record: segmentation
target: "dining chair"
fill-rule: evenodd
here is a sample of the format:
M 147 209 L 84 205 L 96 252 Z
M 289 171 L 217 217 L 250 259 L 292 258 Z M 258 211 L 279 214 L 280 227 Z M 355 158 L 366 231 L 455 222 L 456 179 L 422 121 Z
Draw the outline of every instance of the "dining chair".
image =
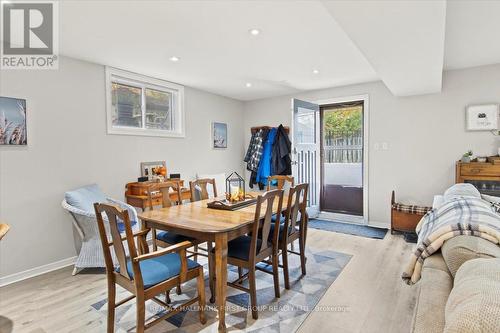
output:
M 244 235 L 230 241 L 228 243 L 227 263 L 247 270 L 247 272 L 234 281 L 226 284 L 250 294 L 252 318 L 258 319 L 256 282 L 256 269 L 273 275 L 275 297 L 280 298 L 278 267 L 278 250 L 277 246 L 279 229 L 275 229 L 271 232 L 271 218 L 274 207 L 277 207 L 277 211 L 281 211 L 283 202 L 283 190 L 276 189 L 265 193 L 257 197 L 256 207 L 255 212 L 251 235 Z M 268 257 L 272 257 L 272 272 L 260 268 L 256 266 L 260 261 L 265 261 Z M 249 284 L 249 288 L 244 287 L 241 283 L 248 278 Z M 213 271 L 210 275 L 211 278 L 217 278 Z M 215 251 L 211 250 L 211 256 L 213 257 Z M 278 204 L 275 206 L 275 199 L 278 199 Z M 214 270 L 213 266 L 209 266 L 209 269 Z
M 144 230 L 133 233 L 128 211 L 120 209 L 116 206 L 102 203 L 95 203 L 94 207 L 105 260 L 108 286 L 108 306 L 107 329 L 108 333 L 114 332 L 114 317 L 116 308 L 136 297 L 136 332 L 141 333 L 146 329 L 183 310 L 192 304 L 198 302 L 199 308 L 199 319 L 202 324 L 206 323 L 204 310 L 205 304 L 205 296 L 203 267 L 196 262 L 187 258 L 185 250 L 193 245 L 186 241 L 161 250 L 149 252 L 145 236 L 149 230 Z M 168 300 L 168 291 L 179 284 L 197 277 L 197 296 L 176 307 L 172 307 L 155 296 L 165 291 Z M 148 323 L 145 322 L 145 304 L 146 300 L 151 300 L 166 308 L 166 314 L 156 318 Z M 132 295 L 116 302 L 116 284 L 129 291 Z M 113 264 L 111 246 L 118 259 L 119 266 L 115 268 Z M 125 236 L 121 236 L 118 225 L 119 221 L 125 225 Z M 144 249 L 145 253 L 139 254 L 137 248 Z M 106 213 L 106 222 L 102 214 Z
M 216 182 L 214 178 L 206 178 L 202 179 L 198 179 L 193 181 L 190 181 L 189 186 L 190 184 L 191 202 L 209 199 L 208 184 L 212 185 L 213 193 L 213 197 L 218 197 L 217 191 Z
M 302 275 L 306 275 L 306 266 L 305 245 L 307 236 L 308 216 L 306 209 L 307 205 L 307 199 L 309 184 L 303 183 L 290 188 L 284 222 L 279 224 L 279 228 L 276 228 L 277 223 L 273 223 L 271 226 L 271 232 L 273 232 L 277 229 L 279 230 L 278 245 L 283 262 L 283 270 L 285 285 L 285 289 L 290 289 L 288 258 L 288 253 L 296 254 L 300 256 Z M 299 240 L 299 252 L 295 252 L 294 249 L 288 250 L 288 245 L 297 240 Z
M 162 196 L 161 206 L 164 208 L 168 208 L 173 206 L 182 204 L 181 195 L 181 187 L 179 182 L 171 181 L 160 183 L 157 185 L 152 185 L 147 188 L 147 193 L 150 209 L 154 211 L 153 199 L 155 192 L 158 191 Z M 157 233 L 156 229 L 151 229 L 153 234 L 153 250 L 156 251 L 158 246 L 163 247 L 164 248 L 183 241 L 189 241 L 194 244 L 196 240 L 190 237 L 180 235 L 170 231 L 161 231 Z M 171 199 L 170 194 L 176 192 L 178 200 L 175 201 Z M 198 259 L 195 253 L 193 256 L 195 261 Z
M 10 228 L 10 226 L 9 225 L 4 223 L 0 223 L 0 240 L 6 235 Z

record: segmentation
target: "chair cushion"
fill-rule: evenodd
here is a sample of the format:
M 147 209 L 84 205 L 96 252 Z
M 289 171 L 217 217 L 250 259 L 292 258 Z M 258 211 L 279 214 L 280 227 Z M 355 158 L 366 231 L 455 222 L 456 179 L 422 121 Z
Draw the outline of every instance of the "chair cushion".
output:
M 237 238 L 228 242 L 228 256 L 230 257 L 237 258 L 243 260 L 249 260 L 249 251 L 252 237 L 248 236 L 241 236 Z M 257 239 L 257 249 L 259 249 L 262 243 L 261 239 Z M 271 242 L 268 242 L 268 246 L 272 246 Z M 215 252 L 214 248 L 211 252 Z
M 194 239 L 193 238 L 177 234 L 173 232 L 163 231 L 157 233 L 156 238 L 169 244 L 176 244 L 185 241 L 191 241 Z
M 106 197 L 104 193 L 100 189 L 97 184 L 91 184 L 65 193 L 65 199 L 68 204 L 83 211 L 88 212 L 94 212 L 93 204 L 97 202 L 101 203 L 106 201 Z
M 277 214 L 273 214 L 271 218 L 271 220 L 273 223 L 276 222 L 277 218 Z M 280 218 L 280 223 L 285 223 L 285 218 L 282 214 Z
M 140 262 L 140 268 L 143 281 L 144 287 L 148 288 L 157 284 L 180 274 L 181 264 L 179 253 L 170 253 L 165 255 L 145 260 Z M 133 279 L 134 274 L 132 266 L 132 262 L 128 258 L 127 263 L 127 271 L 130 277 Z M 197 262 L 187 259 L 187 266 L 188 270 L 200 266 Z
M 284 236 L 284 224 L 280 224 L 279 229 L 279 241 L 281 241 Z M 270 232 L 270 236 L 268 237 L 273 237 L 271 236 L 274 232 L 275 224 L 273 223 L 271 223 Z M 289 226 L 289 235 L 292 231 L 292 228 L 293 227 Z M 299 231 L 299 228 L 297 227 L 294 228 L 296 229 L 294 230 Z

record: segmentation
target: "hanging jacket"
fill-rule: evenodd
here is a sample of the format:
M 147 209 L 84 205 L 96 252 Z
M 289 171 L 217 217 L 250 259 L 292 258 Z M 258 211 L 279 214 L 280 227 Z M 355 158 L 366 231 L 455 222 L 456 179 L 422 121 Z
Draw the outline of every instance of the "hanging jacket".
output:
M 258 170 L 263 150 L 263 144 L 267 136 L 267 130 L 261 129 L 255 133 L 253 143 L 251 139 L 251 144 L 248 149 L 249 149 L 250 153 L 246 152 L 249 158 L 247 165 L 247 170 L 252 171 L 256 171 Z M 247 158 L 247 156 L 244 157 Z
M 273 173 L 273 175 L 292 175 L 291 162 L 291 143 L 283 125 L 280 124 L 277 130 L 276 138 L 273 145 L 272 150 L 272 158 L 271 162 Z
M 277 128 L 272 128 L 269 132 L 266 139 L 262 153 L 262 157 L 261 157 L 256 179 L 256 182 L 267 186 L 267 178 L 272 174 L 271 157 L 272 153 L 272 149 L 275 139 L 277 132 Z

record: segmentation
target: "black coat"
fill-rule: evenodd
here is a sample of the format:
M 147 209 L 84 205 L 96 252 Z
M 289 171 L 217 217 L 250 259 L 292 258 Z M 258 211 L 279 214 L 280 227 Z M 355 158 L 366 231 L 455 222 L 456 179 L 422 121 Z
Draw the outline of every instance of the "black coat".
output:
M 271 171 L 273 175 L 292 175 L 291 164 L 291 143 L 287 134 L 284 127 L 280 125 L 277 130 L 275 141 L 272 148 L 271 165 Z

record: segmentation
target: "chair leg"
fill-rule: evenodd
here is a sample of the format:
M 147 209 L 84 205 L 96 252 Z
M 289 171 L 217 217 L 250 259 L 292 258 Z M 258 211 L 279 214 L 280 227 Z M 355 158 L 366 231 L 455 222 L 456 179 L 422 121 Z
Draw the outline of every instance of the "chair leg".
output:
M 251 306 L 252 318 L 254 319 L 258 319 L 257 303 L 256 290 L 256 283 L 255 268 L 254 266 L 249 269 L 249 285 L 251 302 Z
M 107 332 L 109 333 L 113 333 L 114 331 L 115 310 L 116 294 L 116 286 L 114 282 L 115 281 L 110 281 L 110 278 L 108 278 L 108 306 L 107 327 Z
M 274 285 L 275 293 L 275 297 L 280 298 L 279 278 L 279 274 L 278 269 L 279 265 L 278 260 L 278 255 L 277 253 L 272 256 L 273 276 Z
M 292 242 L 291 244 L 290 242 L 290 247 L 291 251 L 295 251 L 294 242 Z
M 165 294 L 165 301 L 167 304 L 171 303 L 170 294 L 170 289 L 166 291 Z
M 152 228 L 151 230 L 152 234 L 152 243 L 153 251 L 157 251 L 156 233 L 156 229 Z
M 181 285 L 179 283 L 176 288 L 176 291 L 177 295 L 181 295 L 182 293 Z
M 72 272 L 72 276 L 74 276 L 80 272 L 81 270 L 82 269 L 75 266 Z
M 215 273 L 214 260 L 212 252 L 213 246 L 212 247 L 212 242 L 209 241 L 207 246 L 208 254 L 209 276 L 209 286 L 211 294 L 210 303 L 215 303 Z
M 281 251 L 283 262 L 283 271 L 284 279 L 285 289 L 289 290 L 290 288 L 289 276 L 288 257 L 288 246 L 284 246 L 284 250 Z
M 193 260 L 197 262 L 198 256 L 198 245 L 194 245 L 194 250 L 195 254 L 193 256 Z
M 238 266 L 238 277 L 240 280 L 243 275 L 243 268 Z M 239 281 L 239 284 L 242 284 L 243 282 L 244 281 Z
M 139 333 L 144 333 L 145 329 L 145 302 L 144 295 L 140 293 L 139 292 L 136 296 L 136 332 Z
M 306 265 L 305 246 L 305 240 L 303 236 L 301 236 L 300 235 L 299 240 L 300 257 L 301 263 L 302 275 L 306 275 Z
M 205 310 L 205 289 L 204 274 L 203 269 L 201 266 L 199 269 L 199 274 L 197 278 L 197 283 L 199 302 L 199 317 L 201 324 L 205 324 L 206 323 Z

